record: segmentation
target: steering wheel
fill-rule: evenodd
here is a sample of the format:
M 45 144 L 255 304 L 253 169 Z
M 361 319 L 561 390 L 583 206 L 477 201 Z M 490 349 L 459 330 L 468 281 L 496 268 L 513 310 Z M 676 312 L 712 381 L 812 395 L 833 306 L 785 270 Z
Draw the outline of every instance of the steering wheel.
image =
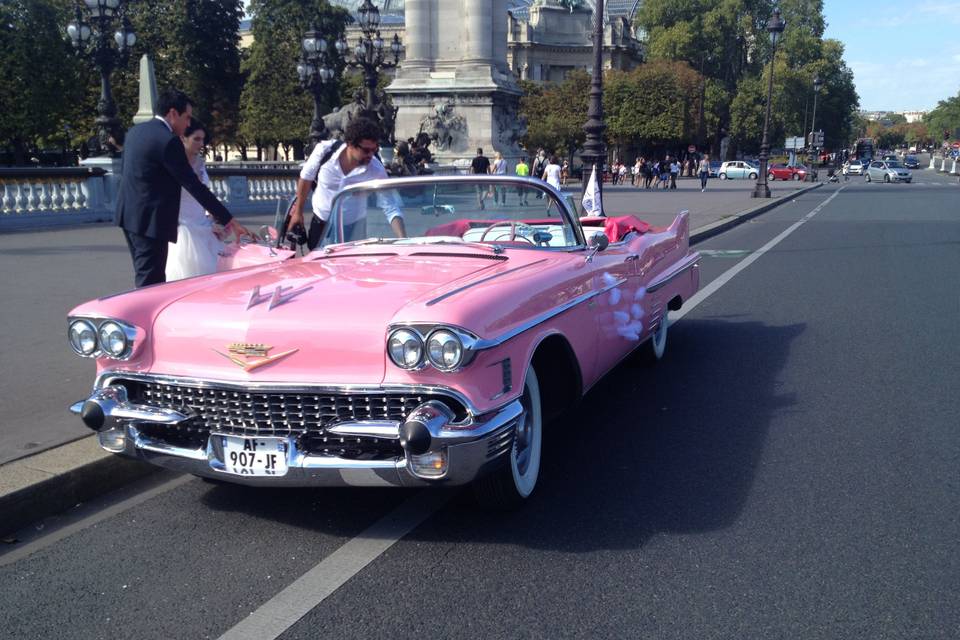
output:
M 509 241 L 515 241 L 519 238 L 532 245 L 535 244 L 531 239 L 523 235 L 518 235 L 517 230 L 520 228 L 533 229 L 530 226 L 520 222 L 514 221 L 497 221 L 486 228 L 480 238 L 480 242 L 486 241 L 487 236 L 493 228 L 510 225 L 510 234 Z M 493 239 L 494 241 L 499 239 L 503 236 Z

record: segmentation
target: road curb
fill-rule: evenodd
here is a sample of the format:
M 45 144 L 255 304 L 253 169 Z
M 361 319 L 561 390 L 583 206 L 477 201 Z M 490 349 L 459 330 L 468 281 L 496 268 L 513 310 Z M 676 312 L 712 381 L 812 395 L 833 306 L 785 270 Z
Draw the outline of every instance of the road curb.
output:
M 791 200 L 798 196 L 809 192 L 823 186 L 824 182 L 819 182 L 776 198 L 740 212 L 732 216 L 711 223 L 693 230 L 690 235 L 690 245 L 697 244 L 750 220 Z
M 159 471 L 160 467 L 108 453 L 100 448 L 95 435 L 92 435 L 0 466 L 0 535 L 6 535 L 36 521 L 64 511 L 138 479 Z

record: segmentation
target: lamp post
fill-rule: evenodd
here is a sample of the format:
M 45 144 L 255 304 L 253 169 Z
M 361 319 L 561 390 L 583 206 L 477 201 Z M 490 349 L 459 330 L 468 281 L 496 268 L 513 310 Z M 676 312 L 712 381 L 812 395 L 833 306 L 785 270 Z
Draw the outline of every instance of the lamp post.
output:
M 584 165 L 584 171 L 582 177 L 582 196 L 585 195 L 589 180 L 589 176 L 586 170 L 588 166 L 597 172 L 597 188 L 602 200 L 602 188 L 603 180 L 602 165 L 606 152 L 603 136 L 606 127 L 604 120 L 602 101 L 603 92 L 602 85 L 603 62 L 602 57 L 604 0 L 596 0 L 594 20 L 593 45 L 593 70 L 588 111 L 588 119 L 583 128 L 586 133 L 586 139 L 581 157 Z
M 380 143 L 392 145 L 394 141 L 394 115 L 383 108 L 383 99 L 377 90 L 379 70 L 395 68 L 398 64 L 403 45 L 395 32 L 386 52 L 384 41 L 380 34 L 380 11 L 370 0 L 364 0 L 363 4 L 357 9 L 358 23 L 362 34 L 352 52 L 354 58 L 350 58 L 350 49 L 345 36 L 336 42 L 336 48 L 348 65 L 362 70 L 365 88 L 363 98 L 364 112 L 380 122 L 383 138 Z M 389 60 L 387 56 L 392 56 L 393 60 Z
M 817 147 L 815 120 L 818 94 L 823 84 L 818 74 L 813 77 L 814 98 L 809 139 L 810 153 L 808 159 L 808 170 L 805 176 L 805 181 L 816 182 L 817 176 L 814 167 L 815 158 Z
M 111 135 L 115 140 L 119 133 L 119 121 L 116 116 L 117 110 L 112 97 L 110 77 L 116 67 L 125 63 L 136 38 L 125 15 L 123 0 L 85 0 L 76 7 L 75 19 L 67 25 L 66 31 L 78 55 L 91 60 L 98 69 L 101 79 L 101 93 L 98 103 L 98 116 L 95 121 L 98 127 L 98 139 L 101 147 L 114 157 L 117 153 L 117 147 L 110 142 Z M 117 24 L 117 30 L 111 34 L 115 20 Z M 116 46 L 111 45 L 112 40 Z
M 310 137 L 314 145 L 327 137 L 328 133 L 322 119 L 322 103 L 325 86 L 334 78 L 335 74 L 332 61 L 328 51 L 328 43 L 313 25 L 309 30 L 305 32 L 301 44 L 301 58 L 297 65 L 297 72 L 301 86 L 311 92 L 314 102 L 314 111 L 310 131 Z
M 771 194 L 767 181 L 767 167 L 769 152 L 768 132 L 771 109 L 774 66 L 776 50 L 779 39 L 787 24 L 781 18 L 780 11 L 777 6 L 765 27 L 770 34 L 772 45 L 768 90 L 761 148 L 759 159 L 759 170 L 756 185 L 751 197 L 758 198 L 769 198 Z

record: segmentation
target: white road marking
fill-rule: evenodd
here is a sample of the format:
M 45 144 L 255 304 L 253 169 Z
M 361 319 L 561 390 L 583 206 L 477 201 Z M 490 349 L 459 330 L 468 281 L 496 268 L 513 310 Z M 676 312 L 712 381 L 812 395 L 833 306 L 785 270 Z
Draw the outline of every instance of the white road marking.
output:
M 274 640 L 370 563 L 437 511 L 455 494 L 451 491 L 439 490 L 423 490 L 403 503 L 390 513 L 325 558 L 313 568 L 221 636 L 219 640 Z
M 718 290 L 742 271 L 816 215 L 845 189 L 846 185 L 837 190 L 819 205 L 794 224 L 789 227 L 753 253 L 736 264 L 706 286 L 684 303 L 680 310 L 669 315 L 670 324 L 675 323 Z

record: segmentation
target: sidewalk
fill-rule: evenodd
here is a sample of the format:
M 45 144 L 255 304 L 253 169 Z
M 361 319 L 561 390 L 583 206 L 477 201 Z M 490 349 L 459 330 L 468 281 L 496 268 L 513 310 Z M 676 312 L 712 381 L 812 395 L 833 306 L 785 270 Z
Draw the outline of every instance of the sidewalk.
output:
M 155 472 L 158 468 L 101 451 L 90 431 L 68 409 L 69 405 L 89 394 L 93 371 L 92 361 L 73 357 L 64 338 L 64 317 L 74 304 L 111 292 L 129 288 L 129 257 L 119 233 L 112 227 L 99 226 L 0 236 L 0 270 L 19 276 L 0 282 L 0 296 L 5 300 L 4 325 L 8 327 L 31 327 L 34 333 L 48 337 L 25 340 L 15 331 L 0 341 L 0 358 L 6 364 L 0 383 L 0 415 L 5 416 L 0 431 L 0 535 L 112 490 L 136 478 Z M 771 182 L 772 199 L 752 199 L 753 182 L 711 179 L 706 192 L 701 193 L 698 179 L 681 179 L 677 190 L 647 191 L 627 185 L 604 185 L 604 206 L 608 214 L 632 214 L 657 226 L 668 225 L 681 210 L 690 210 L 691 243 L 698 242 L 791 200 L 798 194 L 819 187 L 824 183 Z M 572 183 L 566 190 L 579 202 L 580 186 Z M 247 226 L 272 222 L 272 216 L 263 220 L 243 218 Z M 65 278 L 62 265 L 69 264 L 70 276 Z

